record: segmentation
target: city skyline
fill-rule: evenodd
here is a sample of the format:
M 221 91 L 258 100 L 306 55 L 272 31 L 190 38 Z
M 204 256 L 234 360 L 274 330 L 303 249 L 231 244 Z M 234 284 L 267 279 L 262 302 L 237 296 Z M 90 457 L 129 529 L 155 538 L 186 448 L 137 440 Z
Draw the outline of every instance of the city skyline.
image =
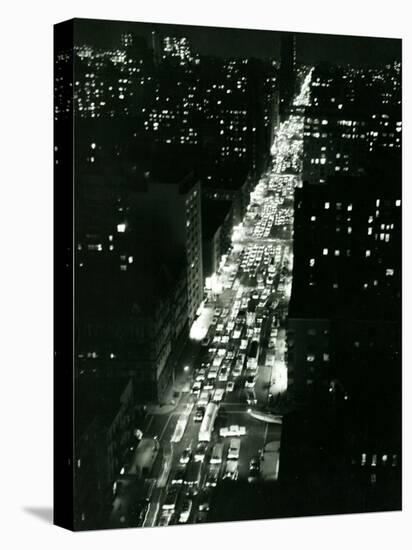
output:
M 55 224 L 65 237 L 65 249 L 58 242 L 57 274 L 64 283 L 74 285 L 74 325 L 57 333 L 56 357 L 74 356 L 73 386 L 75 423 L 71 425 L 67 407 L 67 429 L 73 431 L 74 449 L 65 441 L 74 487 L 71 515 L 57 521 L 76 530 L 136 527 L 401 509 L 401 372 L 402 75 L 401 40 L 162 25 L 147 24 L 74 19 L 55 27 L 55 181 L 71 206 Z
M 121 21 L 87 20 L 90 26 L 83 32 L 79 30 L 78 42 L 98 47 L 114 47 L 118 45 L 118 37 L 125 32 L 135 32 L 149 42 L 153 30 L 164 35 L 178 33 L 190 38 L 199 54 L 221 57 L 256 57 L 266 59 L 280 59 L 280 34 L 285 33 L 294 34 L 297 38 L 297 54 L 299 63 L 309 64 L 327 62 L 334 64 L 350 64 L 356 66 L 369 66 L 380 65 L 401 60 L 401 39 L 360 36 L 333 35 L 287 31 L 243 29 L 220 27 L 208 27 L 159 23 L 140 23 L 138 29 L 135 23 Z

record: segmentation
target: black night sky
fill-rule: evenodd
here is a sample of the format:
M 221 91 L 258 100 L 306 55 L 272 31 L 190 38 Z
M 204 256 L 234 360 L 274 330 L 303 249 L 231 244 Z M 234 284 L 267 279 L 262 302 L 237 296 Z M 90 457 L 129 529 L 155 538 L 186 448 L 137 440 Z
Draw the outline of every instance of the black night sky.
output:
M 132 32 L 148 39 L 152 30 L 156 29 L 162 34 L 181 34 L 188 37 L 191 41 L 195 50 L 202 54 L 223 57 L 238 57 L 279 58 L 279 32 L 271 31 L 176 25 L 96 20 L 81 20 L 85 23 L 76 27 L 78 31 L 76 42 L 89 44 L 96 47 L 107 48 L 118 46 L 120 34 L 124 32 Z M 297 33 L 297 54 L 298 62 L 312 64 L 312 63 L 329 62 L 337 64 L 350 64 L 356 66 L 370 66 L 386 64 L 395 60 L 401 60 L 401 43 L 400 39 Z

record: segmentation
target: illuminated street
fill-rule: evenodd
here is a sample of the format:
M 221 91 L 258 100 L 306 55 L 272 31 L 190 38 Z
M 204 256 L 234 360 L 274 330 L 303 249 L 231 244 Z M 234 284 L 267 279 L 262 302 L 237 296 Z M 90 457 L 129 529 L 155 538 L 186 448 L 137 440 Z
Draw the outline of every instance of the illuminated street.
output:
M 270 450 L 279 448 L 282 428 L 279 404 L 287 388 L 287 375 L 285 359 L 285 321 L 291 290 L 293 207 L 294 187 L 299 186 L 302 166 L 302 119 L 294 114 L 280 125 L 273 142 L 271 166 L 252 193 L 245 219 L 233 231 L 231 252 L 225 258 L 206 291 L 208 298 L 202 306 L 189 334 L 196 344 L 197 356 L 186 372 L 182 365 L 175 386 L 178 401 L 170 412 L 160 410 L 148 417 L 144 437 L 156 437 L 161 449 L 147 485 L 146 496 L 149 502 L 138 524 L 145 526 L 166 525 L 182 522 L 181 511 L 187 498 L 192 500 L 188 523 L 207 521 L 209 504 L 215 485 L 229 474 L 232 480 L 266 481 L 276 479 L 279 465 L 279 453 Z M 198 476 L 194 481 L 190 480 L 189 468 L 196 462 L 196 452 L 203 415 L 208 406 L 199 404 L 206 391 L 206 402 L 213 402 L 220 389 L 224 398 L 218 400 L 218 416 L 210 429 L 210 441 L 206 441 Z M 238 436 L 241 442 L 239 455 L 236 460 L 226 458 L 231 437 L 219 438 L 220 428 L 242 426 L 246 433 Z M 116 501 L 113 524 L 133 522 L 128 506 L 127 489 L 121 505 Z M 308 105 L 310 72 L 294 105 Z M 221 460 L 218 464 L 210 464 L 214 447 L 219 441 L 224 445 Z M 181 464 L 183 452 L 188 454 L 188 463 Z M 260 461 L 268 452 L 265 462 Z
M 399 509 L 400 500 L 401 230 L 402 67 L 400 41 L 365 38 L 359 46 L 354 37 L 343 37 L 339 58 L 321 61 L 335 50 L 333 36 L 274 31 L 261 43 L 261 30 L 238 31 L 248 40 L 230 40 L 233 30 L 169 25 L 77 20 L 67 23 L 67 35 L 79 37 L 70 56 L 63 46 L 55 61 L 56 126 L 74 129 L 75 164 L 63 156 L 64 141 L 55 145 L 55 169 L 65 190 L 72 187 L 74 240 L 65 246 L 65 269 L 73 264 L 73 295 L 75 300 L 73 402 L 74 413 L 74 448 L 70 462 L 76 499 L 73 523 L 76 529 L 146 527 Z

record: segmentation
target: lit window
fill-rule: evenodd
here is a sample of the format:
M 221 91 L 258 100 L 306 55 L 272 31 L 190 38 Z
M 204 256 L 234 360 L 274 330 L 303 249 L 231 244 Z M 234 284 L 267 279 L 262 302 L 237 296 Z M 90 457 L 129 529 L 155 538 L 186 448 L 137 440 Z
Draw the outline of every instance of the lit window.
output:
M 334 253 L 336 255 L 334 256 L 339 256 L 340 254 L 340 250 L 336 249 Z
M 323 356 L 323 361 L 325 362 L 329 362 L 330 358 L 330 355 L 328 353 L 324 353 Z
M 316 221 L 316 216 L 311 216 L 311 221 L 313 221 L 311 222 Z
M 91 149 L 95 149 L 96 148 L 96 144 L 95 143 L 91 143 Z
M 371 251 L 370 250 L 366 250 L 365 252 L 365 256 L 368 257 L 370 257 L 371 253 Z
M 325 163 L 326 165 L 326 159 L 325 158 L 321 158 L 320 160 L 320 164 L 324 165 Z
M 325 248 L 323 250 L 323 255 L 326 255 L 324 256 L 328 255 L 328 250 L 329 249 Z
M 315 360 L 315 355 L 313 354 L 307 354 L 307 362 L 314 362 Z
M 366 460 L 367 456 L 365 453 L 362 453 L 361 458 L 361 466 L 364 466 L 366 464 Z
M 373 454 L 371 464 L 371 466 L 375 467 L 377 463 L 377 455 L 375 454 Z
M 333 283 L 333 288 L 336 289 L 338 288 L 338 283 Z
M 127 270 L 127 266 L 122 264 L 121 266 L 120 264 L 120 269 L 121 271 L 125 271 Z
M 113 235 L 109 235 L 108 239 L 109 237 L 109 241 L 113 241 Z
M 347 229 L 347 233 L 350 234 L 352 233 L 352 228 L 349 226 Z
M 376 207 L 379 207 L 380 203 L 380 201 L 378 198 L 376 201 Z
M 371 216 L 369 216 L 368 221 L 369 224 L 373 222 L 373 217 Z
M 370 226 L 368 229 L 368 235 L 372 235 L 372 229 Z
M 126 224 L 124 223 L 122 223 L 117 225 L 117 231 L 120 233 L 124 233 L 126 229 Z
M 401 206 L 401 200 L 396 200 L 395 204 L 396 204 L 397 207 Z
M 352 211 L 352 204 L 349 204 L 347 207 L 348 212 L 349 211 Z
M 330 203 L 329 202 L 325 202 L 324 208 L 327 209 L 331 208 L 330 207 Z
M 133 263 L 133 256 L 129 256 L 128 259 L 128 263 L 131 264 Z
M 387 269 L 386 270 L 386 276 L 393 276 L 394 274 L 394 269 L 390 268 L 389 268 Z
M 310 267 L 313 267 L 315 264 L 315 259 L 311 258 L 309 263 Z

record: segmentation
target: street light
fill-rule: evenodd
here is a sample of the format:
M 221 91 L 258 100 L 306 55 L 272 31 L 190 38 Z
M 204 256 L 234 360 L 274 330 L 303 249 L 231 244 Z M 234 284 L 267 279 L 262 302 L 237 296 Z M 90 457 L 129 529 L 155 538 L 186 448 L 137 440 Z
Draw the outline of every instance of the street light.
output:
M 191 368 L 187 365 L 185 366 L 184 367 L 184 372 L 188 372 L 190 369 Z

